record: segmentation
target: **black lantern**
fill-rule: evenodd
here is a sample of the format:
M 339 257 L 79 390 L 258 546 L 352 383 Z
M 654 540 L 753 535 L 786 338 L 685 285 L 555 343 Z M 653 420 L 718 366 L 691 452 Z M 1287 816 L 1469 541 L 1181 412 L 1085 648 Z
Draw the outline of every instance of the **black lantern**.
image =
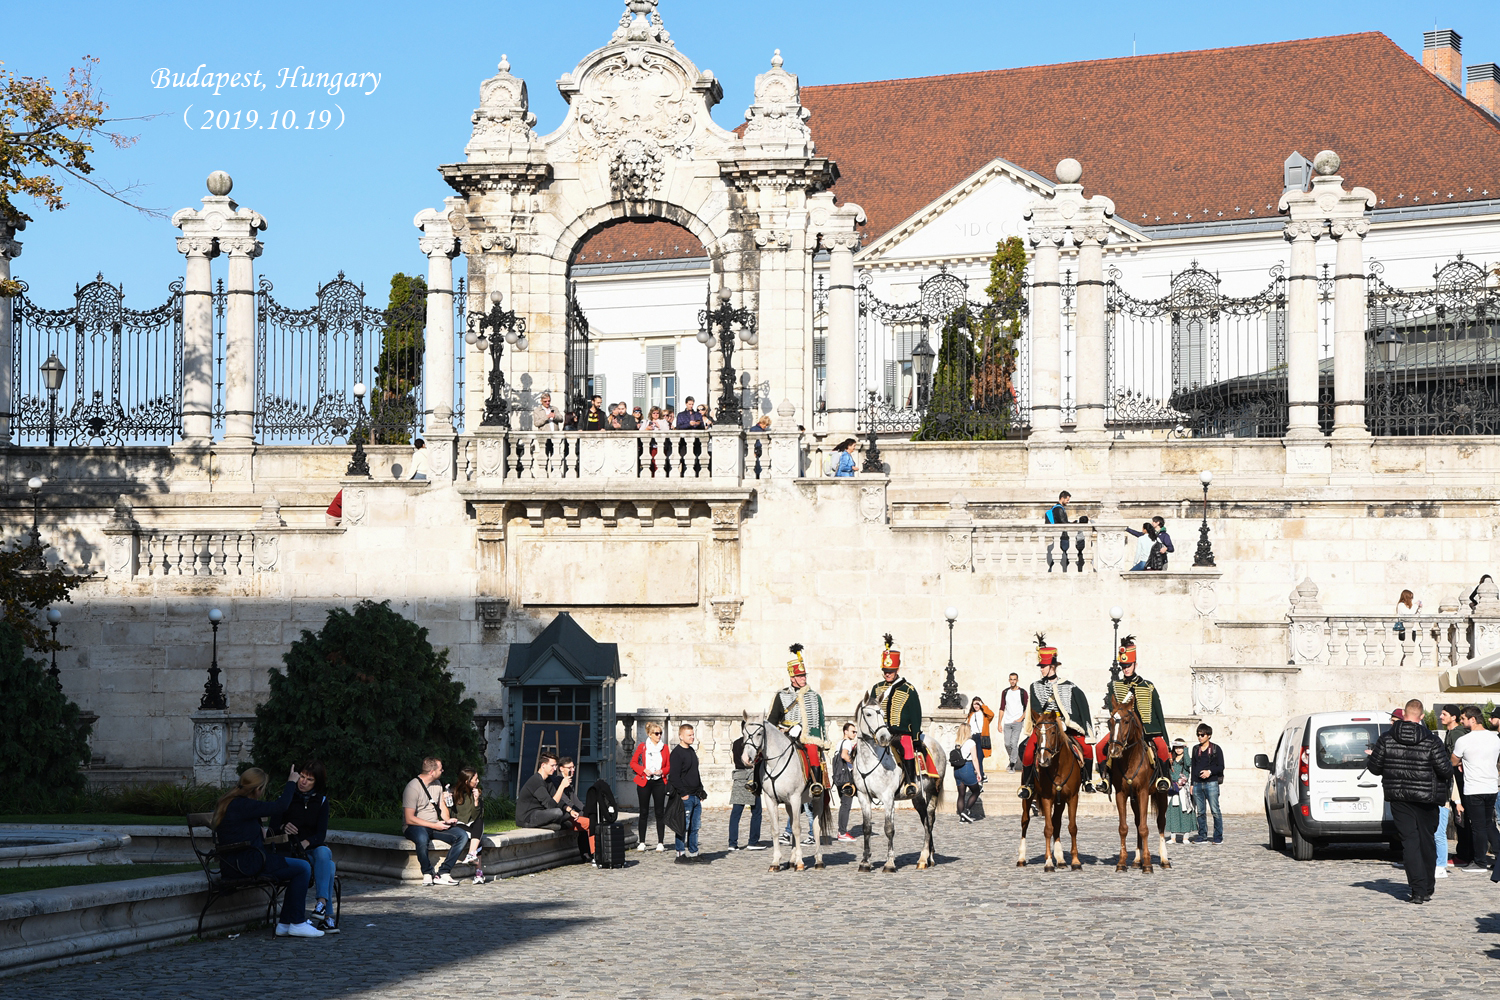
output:
M 1123 609 L 1118 606 L 1111 607 L 1109 614 L 1112 620 L 1114 633 L 1114 640 L 1113 651 L 1111 654 L 1111 670 L 1118 661 L 1116 658 L 1118 653 L 1119 645 L 1119 630 L 1121 621 L 1123 617 Z
M 39 526 L 40 496 L 43 482 L 39 477 L 31 477 L 28 482 L 28 489 L 32 497 L 33 515 L 29 547 L 32 551 L 23 562 L 21 569 L 31 571 L 44 571 L 46 567 L 40 535 Z
M 62 385 L 67 369 L 54 352 L 42 364 L 39 370 L 49 397 L 48 447 L 55 447 L 56 433 L 57 395 Z
M 364 420 L 365 412 L 364 408 L 365 384 L 358 381 L 353 387 L 353 392 L 356 398 L 356 416 L 355 427 L 351 436 L 356 444 L 346 471 L 346 476 L 353 477 L 362 476 L 368 478 L 372 476 L 364 446 L 366 432 Z
M 869 390 L 869 440 L 865 459 L 861 467 L 862 472 L 868 474 L 884 474 L 883 463 L 880 456 L 876 432 L 876 394 L 874 390 Z
M 208 673 L 209 677 L 204 686 L 204 692 L 199 708 L 204 711 L 215 710 L 221 711 L 228 709 L 225 693 L 219 679 L 221 671 L 217 663 L 217 635 L 223 616 L 220 609 L 212 608 L 208 615 L 213 635 L 212 658 Z
M 1405 341 L 1404 337 L 1397 331 L 1393 325 L 1388 325 L 1374 340 L 1377 355 L 1380 361 L 1387 365 L 1393 365 L 1398 359 Z
M 939 704 L 941 709 L 960 709 L 964 707 L 957 685 L 953 655 L 953 632 L 958 612 L 956 608 L 951 606 L 946 609 L 945 615 L 949 632 L 949 654 L 946 672 L 946 678 Z
M 1207 519 L 1208 490 L 1213 478 L 1211 471 L 1205 470 L 1200 475 L 1200 481 L 1202 485 L 1204 497 L 1203 502 L 1203 519 L 1200 529 L 1200 536 L 1193 563 L 1194 567 L 1214 567 L 1215 563 L 1210 541 Z
M 928 405 L 930 394 L 930 379 L 933 373 L 936 353 L 928 341 L 925 323 L 921 338 L 911 352 L 913 370 L 916 380 L 916 408 L 922 410 Z
M 733 358 L 736 337 L 750 348 L 758 344 L 757 319 L 749 309 L 732 306 L 733 291 L 726 286 L 719 290 L 720 306 L 712 309 L 711 298 L 699 315 L 700 329 L 696 339 L 707 347 L 717 338 L 722 360 L 719 377 L 721 390 L 715 423 L 736 426 L 742 425 L 742 409 Z
M 52 640 L 51 663 L 48 673 L 59 690 L 61 690 L 60 675 L 56 660 L 57 642 L 57 631 L 62 619 L 62 613 L 57 608 L 49 608 L 46 617 L 50 627 Z
M 501 362 L 504 344 L 509 344 L 519 351 L 526 351 L 529 345 L 525 335 L 526 321 L 513 310 L 508 311 L 502 308 L 503 294 L 497 290 L 490 292 L 491 307 L 486 313 L 470 313 L 465 338 L 466 343 L 477 348 L 481 355 L 488 351 L 492 360 L 488 378 L 489 394 L 486 400 L 481 426 L 510 428 L 510 407 Z

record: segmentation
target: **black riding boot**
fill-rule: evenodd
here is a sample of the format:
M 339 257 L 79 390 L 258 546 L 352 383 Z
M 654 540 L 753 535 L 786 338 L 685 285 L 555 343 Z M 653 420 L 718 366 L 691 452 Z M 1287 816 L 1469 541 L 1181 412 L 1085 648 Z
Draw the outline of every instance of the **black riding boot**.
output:
M 916 793 L 916 759 L 907 760 L 903 758 L 901 762 L 903 774 L 903 791 L 907 796 L 914 797 Z
M 1035 768 L 1033 764 L 1027 764 L 1023 766 L 1020 786 L 1017 795 L 1024 800 L 1030 800 L 1034 795 Z
M 816 798 L 820 798 L 825 794 L 826 786 L 823 771 L 823 766 L 821 764 L 810 767 L 811 781 L 809 789 L 811 797 Z
M 1092 793 L 1096 790 L 1093 781 L 1093 774 L 1094 762 L 1090 759 L 1085 759 L 1082 763 L 1082 767 L 1083 779 L 1082 786 L 1084 790 Z
M 1159 759 L 1155 754 L 1153 749 L 1153 765 L 1155 774 L 1154 785 L 1154 790 L 1158 792 L 1165 792 L 1170 790 L 1172 786 L 1170 775 L 1170 764 Z

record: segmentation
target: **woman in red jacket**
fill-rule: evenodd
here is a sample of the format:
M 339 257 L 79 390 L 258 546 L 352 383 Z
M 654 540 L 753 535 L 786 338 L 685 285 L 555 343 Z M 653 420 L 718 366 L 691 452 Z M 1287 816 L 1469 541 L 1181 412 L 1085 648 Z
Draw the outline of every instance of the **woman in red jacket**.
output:
M 670 750 L 664 744 L 662 727 L 654 721 L 646 725 L 647 739 L 636 747 L 630 762 L 634 782 L 638 787 L 638 852 L 647 850 L 646 838 L 648 807 L 653 801 L 655 806 L 657 837 L 656 851 L 664 851 L 664 814 L 666 795 L 666 779 L 670 769 Z

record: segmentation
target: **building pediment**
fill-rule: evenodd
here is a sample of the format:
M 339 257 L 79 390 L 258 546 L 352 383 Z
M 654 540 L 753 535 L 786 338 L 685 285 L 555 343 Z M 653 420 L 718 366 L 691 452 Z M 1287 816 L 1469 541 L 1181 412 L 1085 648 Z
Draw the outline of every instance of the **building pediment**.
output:
M 1012 236 L 1024 239 L 1030 227 L 1025 216 L 1034 199 L 1051 195 L 1057 185 L 1036 174 L 997 158 L 896 226 L 861 251 L 859 259 L 863 262 L 989 257 L 1000 241 Z M 1146 242 L 1146 237 L 1133 227 L 1109 219 L 1113 241 Z

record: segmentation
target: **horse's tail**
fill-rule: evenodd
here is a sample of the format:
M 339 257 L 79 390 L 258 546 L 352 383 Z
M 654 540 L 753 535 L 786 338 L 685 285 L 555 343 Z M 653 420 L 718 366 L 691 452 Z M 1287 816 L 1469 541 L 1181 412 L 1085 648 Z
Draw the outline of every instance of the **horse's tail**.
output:
M 948 758 L 939 739 L 934 735 L 928 739 L 928 750 L 937 773 L 934 780 L 935 786 L 933 800 L 934 808 L 941 809 L 945 796 L 945 780 L 948 770 Z

